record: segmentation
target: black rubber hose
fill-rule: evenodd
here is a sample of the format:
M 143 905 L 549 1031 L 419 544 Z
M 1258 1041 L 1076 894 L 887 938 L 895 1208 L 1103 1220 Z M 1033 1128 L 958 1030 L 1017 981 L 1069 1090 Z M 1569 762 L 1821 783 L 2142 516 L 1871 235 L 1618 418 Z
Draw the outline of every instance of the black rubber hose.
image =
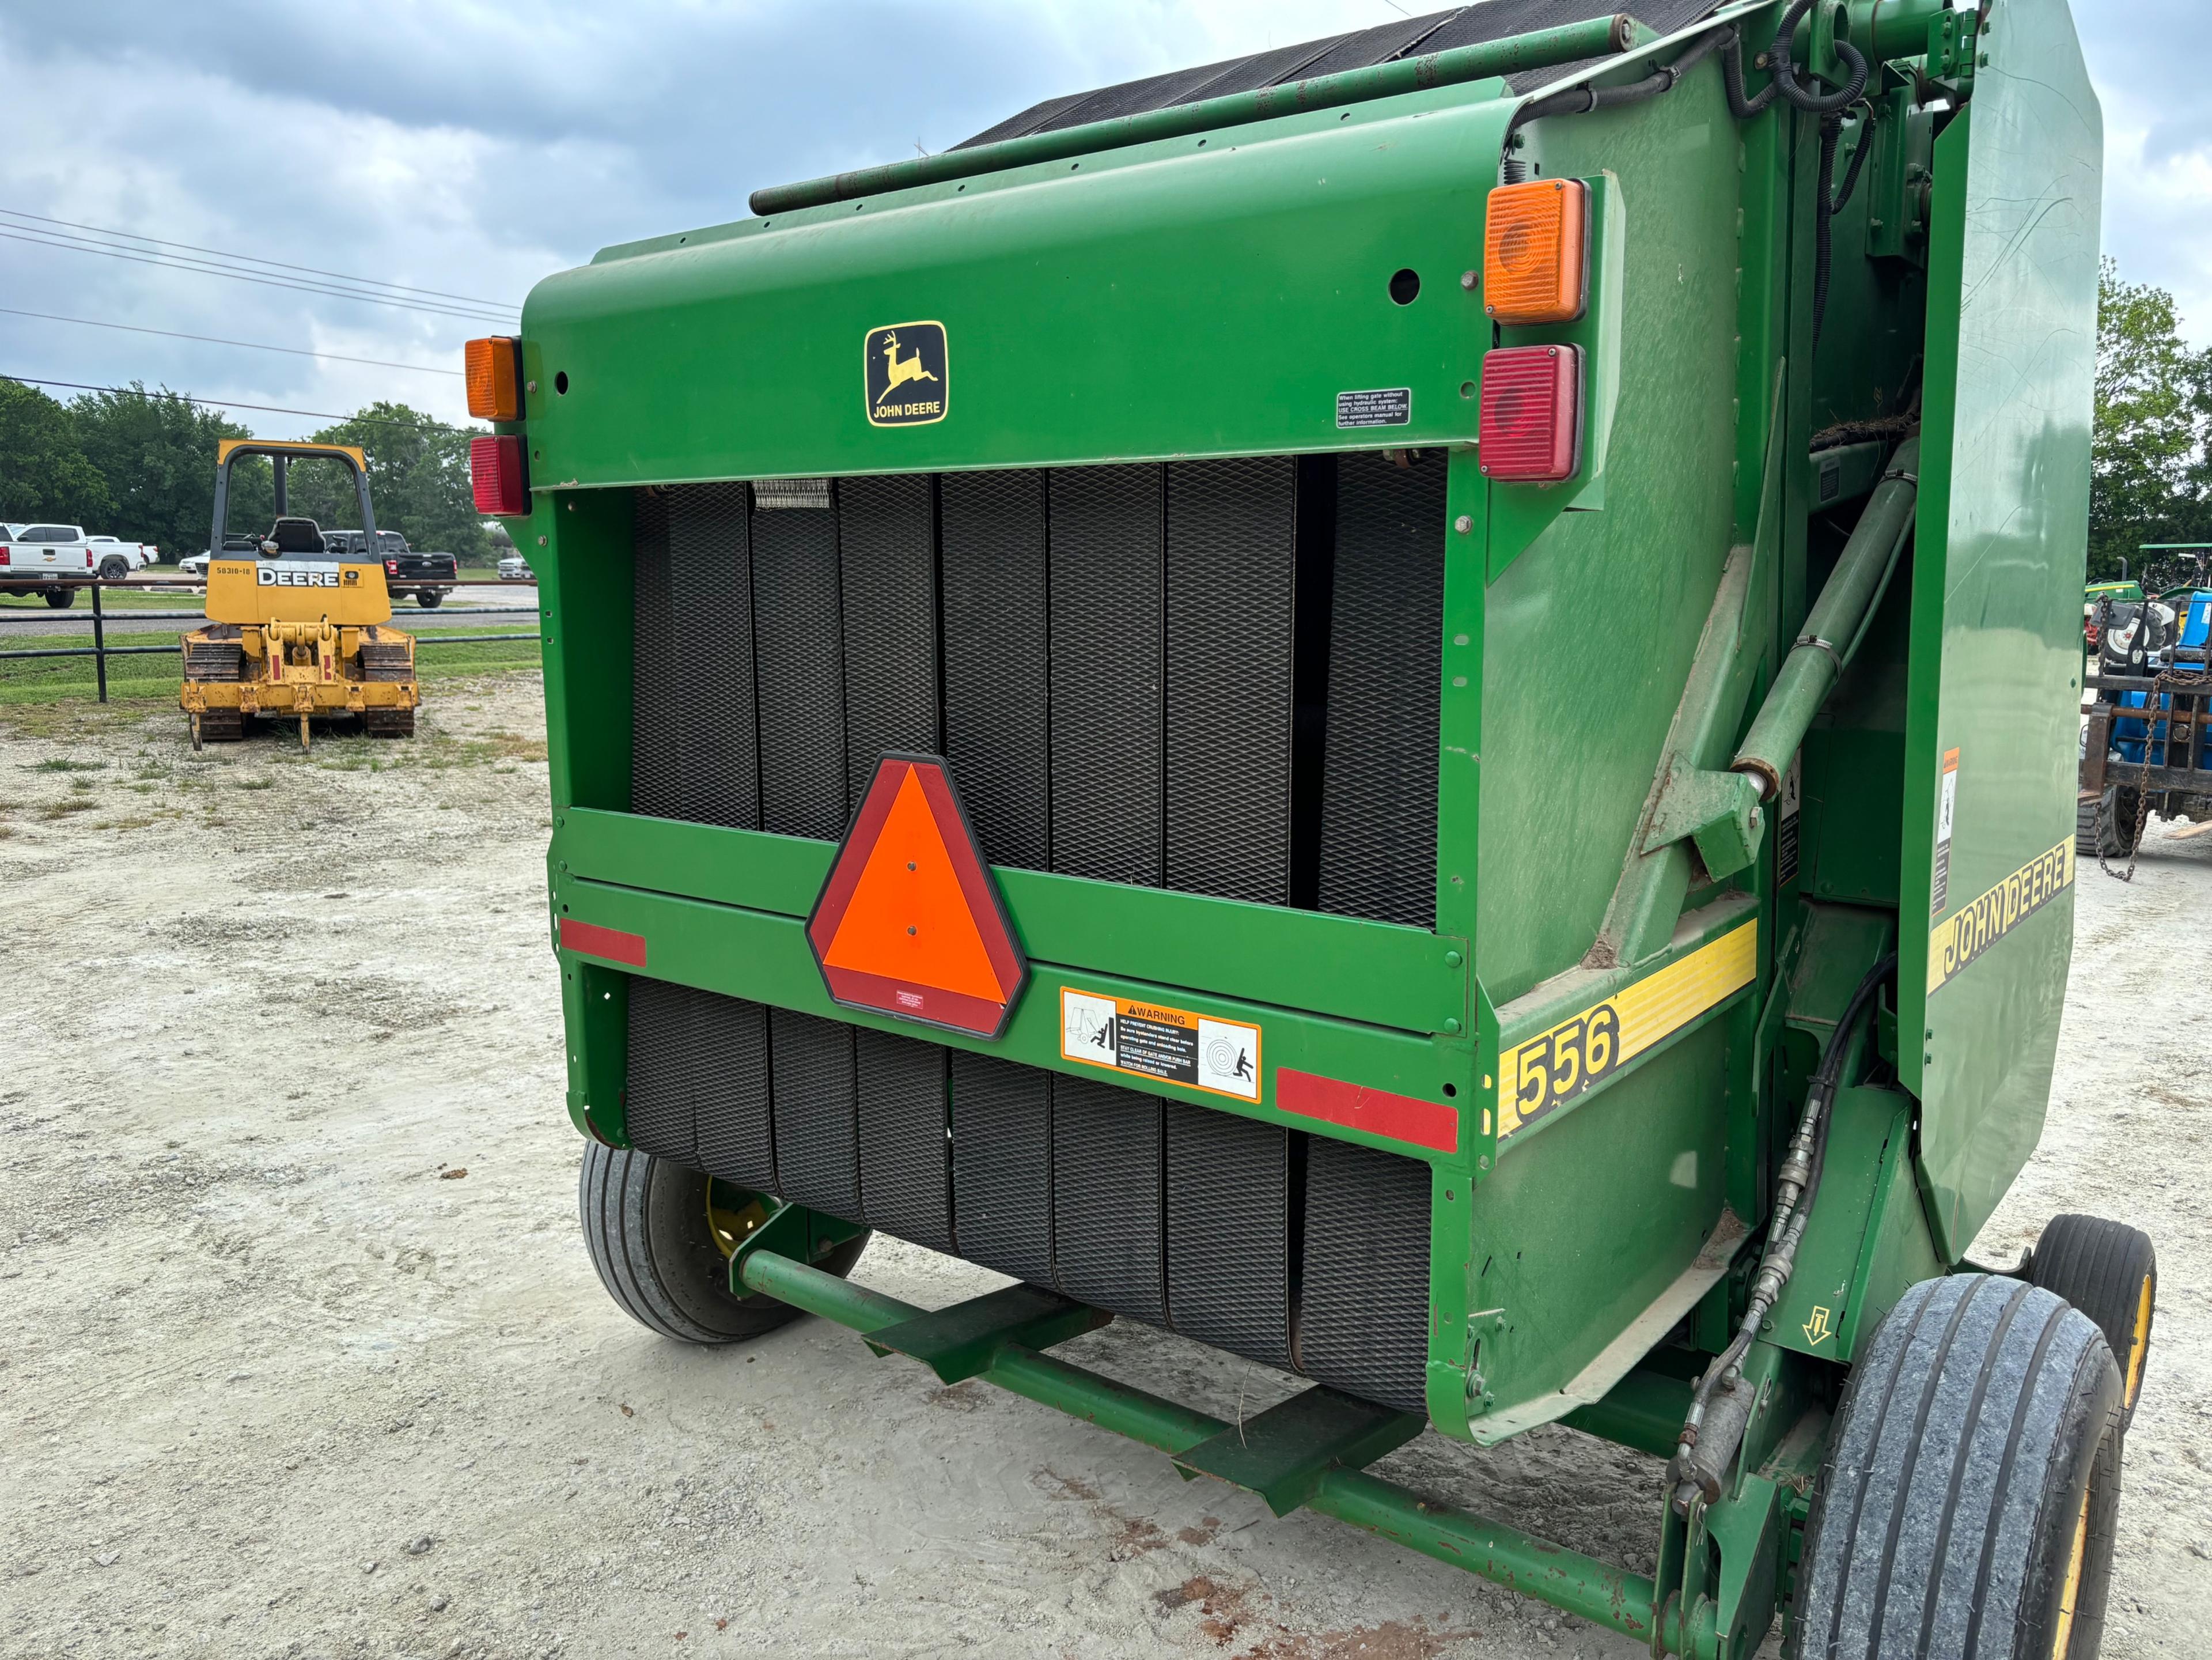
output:
M 1833 179 L 1835 156 L 1843 122 L 1840 114 L 1829 114 L 1821 120 L 1818 185 L 1815 208 L 1815 262 L 1813 302 L 1814 313 L 1813 342 L 1816 352 L 1823 331 L 1832 275 L 1832 219 L 1851 198 L 1866 155 L 1872 145 L 1872 117 L 1870 112 L 1847 171 L 1841 194 L 1835 194 Z
M 1724 83 L 1731 112 L 1738 119 L 1748 119 L 1766 109 L 1778 95 L 1804 112 L 1826 114 L 1841 111 L 1860 98 L 1870 73 L 1865 57 L 1846 41 L 1837 40 L 1834 49 L 1850 73 L 1844 88 L 1831 94 L 1815 94 L 1798 81 L 1794 64 L 1790 37 L 1815 0 L 1796 0 L 1781 20 L 1766 53 L 1766 66 L 1771 80 L 1755 98 L 1747 94 L 1740 32 L 1731 29 L 1721 38 Z
M 1639 101 L 1669 92 L 1694 65 L 1734 37 L 1734 30 L 1715 30 L 1700 38 L 1677 58 L 1637 82 L 1613 88 L 1599 88 L 1587 83 L 1521 106 L 1511 119 L 1504 138 L 1500 179 L 1506 184 L 1522 182 L 1526 167 L 1511 154 L 1519 128 L 1532 121 L 1553 115 L 1578 115 Z

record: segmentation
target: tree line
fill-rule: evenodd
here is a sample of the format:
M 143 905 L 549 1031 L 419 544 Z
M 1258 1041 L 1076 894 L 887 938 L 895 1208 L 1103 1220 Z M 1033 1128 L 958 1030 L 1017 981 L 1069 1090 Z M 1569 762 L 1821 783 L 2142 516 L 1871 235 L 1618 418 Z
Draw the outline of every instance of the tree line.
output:
M 2134 575 L 2146 575 L 2138 549 L 2144 544 L 2212 542 L 2212 350 L 2193 350 L 2182 338 L 2173 296 L 2163 289 L 2123 281 L 2115 261 L 2106 258 L 2100 272 L 2088 559 L 2090 581 L 2118 578 L 2123 558 Z M 2152 556 L 2157 586 L 2197 580 L 2195 557 Z
M 207 548 L 211 526 L 217 441 L 254 436 L 246 427 L 165 389 L 89 392 L 64 403 L 32 386 L 0 380 L 0 521 L 53 520 L 157 545 L 170 561 Z M 365 451 L 377 526 L 402 532 L 414 547 L 454 552 L 465 563 L 488 563 L 501 551 L 474 509 L 467 459 L 469 433 L 447 427 L 404 404 L 379 401 L 311 435 L 313 441 L 350 445 Z M 288 508 L 330 528 L 357 528 L 360 518 L 348 475 L 338 465 L 294 464 L 288 478 Z M 228 529 L 264 531 L 274 515 L 273 475 L 267 461 L 241 462 L 234 467 Z

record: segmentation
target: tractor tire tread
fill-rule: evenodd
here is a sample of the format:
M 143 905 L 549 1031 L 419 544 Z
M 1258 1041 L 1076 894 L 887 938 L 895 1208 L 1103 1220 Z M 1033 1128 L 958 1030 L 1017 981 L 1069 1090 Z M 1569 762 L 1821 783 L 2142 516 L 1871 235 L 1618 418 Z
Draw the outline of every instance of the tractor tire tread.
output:
M 2144 1281 L 2149 1280 L 2153 1294 L 2153 1330 L 2155 1323 L 2156 1253 L 2149 1235 L 2129 1225 L 2080 1213 L 2063 1213 L 2051 1218 L 2037 1243 L 2027 1272 L 2030 1282 L 2053 1292 L 2093 1321 L 2102 1332 L 2125 1381 L 2130 1374 L 2136 1323 Z M 2124 1403 L 2124 1420 L 2130 1421 L 2140 1395 L 2140 1370 L 2137 1366 L 2137 1398 Z M 2151 1333 L 2146 1330 L 2144 1342 L 2147 1355 Z

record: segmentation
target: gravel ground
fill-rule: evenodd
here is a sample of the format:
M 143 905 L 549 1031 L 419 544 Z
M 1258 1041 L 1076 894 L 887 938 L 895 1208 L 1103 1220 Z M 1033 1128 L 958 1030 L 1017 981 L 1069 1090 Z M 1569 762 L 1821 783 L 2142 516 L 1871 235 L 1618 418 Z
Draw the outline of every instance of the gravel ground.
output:
M 557 998 L 541 905 L 546 788 L 534 678 L 446 684 L 412 745 L 333 739 L 307 757 L 276 739 L 191 755 L 173 714 L 58 706 L 0 713 L 0 971 L 16 1006 L 0 1091 L 0 1651 L 10 1656 L 1228 1655 L 1257 1660 L 1632 1656 L 1641 1649 L 1318 1517 L 1271 1519 L 1255 1499 L 1211 1483 L 1182 1483 L 1158 1456 L 976 1383 L 950 1389 L 822 1323 L 802 1322 L 747 1349 L 702 1353 L 658 1341 L 621 1316 L 596 1282 L 574 1221 L 576 1141 L 562 1108 Z M 2006 1261 L 2055 1210 L 2096 1210 L 2150 1228 L 2163 1255 L 2157 1339 L 2130 1446 L 2111 1656 L 2212 1653 L 2184 1598 L 2208 1573 L 2212 1230 L 2196 1175 L 2212 1111 L 2212 1031 L 2198 1006 L 2212 932 L 2212 839 L 2159 830 L 2130 887 L 2083 867 L 2077 952 L 2051 1122 L 2039 1153 L 1977 1252 Z M 1425 1436 L 1381 1468 L 1424 1490 L 1649 1572 L 1659 1493 L 1656 1462 L 1554 1428 L 1486 1454 Z M 1282 1397 L 1279 1375 L 1121 1323 L 1066 1350 L 1148 1388 L 1229 1415 Z M 932 1306 L 1000 1284 L 985 1272 L 879 1239 L 859 1277 Z

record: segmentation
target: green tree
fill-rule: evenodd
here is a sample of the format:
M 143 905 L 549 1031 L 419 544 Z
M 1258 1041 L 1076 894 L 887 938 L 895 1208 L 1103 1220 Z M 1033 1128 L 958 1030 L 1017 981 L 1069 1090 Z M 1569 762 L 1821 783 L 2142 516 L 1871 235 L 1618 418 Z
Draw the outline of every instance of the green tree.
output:
M 2107 258 L 2100 272 L 2088 569 L 2092 581 L 2117 577 L 2123 557 L 2135 569 L 2141 544 L 2212 539 L 2212 461 L 2208 461 L 2207 439 L 2212 436 L 2212 352 L 2195 352 L 2181 339 L 2172 296 L 2165 289 L 2122 281 L 2115 262 Z
M 114 503 L 100 468 L 86 455 L 68 409 L 33 387 L 0 380 L 0 520 L 19 521 L 39 520 L 83 524 L 95 533 L 103 531 Z
M 367 453 L 374 513 L 379 528 L 398 530 L 417 549 L 453 552 L 465 563 L 488 563 L 494 556 L 492 545 L 474 508 L 468 461 L 469 432 L 447 427 L 403 404 L 380 402 L 356 412 L 355 417 L 313 434 L 315 441 L 357 446 Z M 337 468 L 308 476 L 298 475 L 290 494 L 293 510 L 315 517 L 327 527 L 357 527 L 358 510 Z
M 87 394 L 69 406 L 82 449 L 105 477 L 115 501 L 112 514 L 102 528 L 127 539 L 155 544 L 171 561 L 200 550 L 209 544 L 217 440 L 251 436 L 250 431 L 215 410 L 204 408 L 165 388 L 150 393 L 135 381 L 129 391 Z M 240 502 L 232 519 L 241 525 L 248 502 Z

